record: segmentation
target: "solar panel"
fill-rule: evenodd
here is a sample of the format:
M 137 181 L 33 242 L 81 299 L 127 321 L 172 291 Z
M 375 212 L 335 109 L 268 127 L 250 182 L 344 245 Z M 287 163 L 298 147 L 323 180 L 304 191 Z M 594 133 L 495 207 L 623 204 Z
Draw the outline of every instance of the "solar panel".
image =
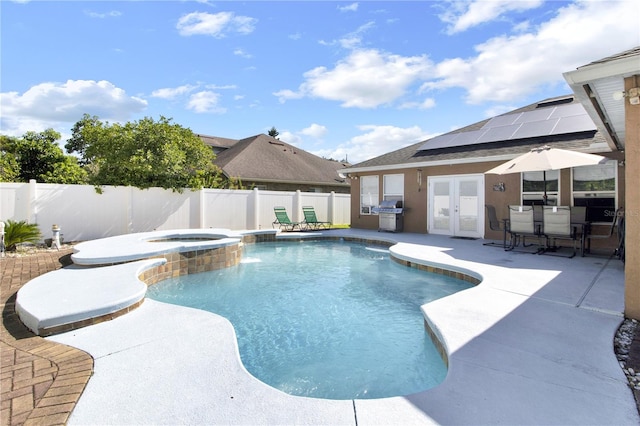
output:
M 520 139 L 536 137 L 549 135 L 557 123 L 558 119 L 550 120 L 538 121 L 523 123 L 517 131 L 513 135 L 512 139 Z
M 444 148 L 452 146 L 458 146 L 453 143 L 454 139 L 458 136 L 459 133 L 450 133 L 448 134 L 440 135 L 428 140 L 425 144 L 421 146 L 418 150 L 426 150 L 433 149 Z
M 503 126 L 490 128 L 479 138 L 478 143 L 485 143 L 498 141 L 503 140 L 509 140 L 521 125 L 519 124 L 512 124 Z
M 487 130 L 474 130 L 476 131 L 463 132 L 458 134 L 458 136 L 455 140 L 455 143 L 459 146 L 469 145 L 477 143 L 477 141 Z
M 422 151 L 436 149 L 466 146 L 494 142 L 531 138 L 596 130 L 596 126 L 586 112 L 583 106 L 577 102 L 572 104 L 563 104 L 552 107 L 541 108 L 530 111 L 508 114 L 492 118 L 479 130 L 464 132 L 444 134 L 431 139 L 424 143 L 418 150 Z
M 541 121 L 549 119 L 550 116 L 555 108 L 546 108 L 542 109 L 530 111 L 522 113 L 514 123 L 527 123 Z
M 595 125 L 591 119 L 588 115 L 576 115 L 572 116 L 560 118 L 553 130 L 549 133 L 554 135 L 559 134 L 563 134 L 586 131 L 592 131 L 597 129 Z
M 582 115 L 588 115 L 581 104 L 578 103 L 574 104 L 563 105 L 558 107 L 551 113 L 550 118 L 559 118 L 571 116 Z
M 495 117 L 489 120 L 482 128 L 490 128 L 504 126 L 513 124 L 518 118 L 522 113 L 516 113 L 514 114 L 509 114 Z

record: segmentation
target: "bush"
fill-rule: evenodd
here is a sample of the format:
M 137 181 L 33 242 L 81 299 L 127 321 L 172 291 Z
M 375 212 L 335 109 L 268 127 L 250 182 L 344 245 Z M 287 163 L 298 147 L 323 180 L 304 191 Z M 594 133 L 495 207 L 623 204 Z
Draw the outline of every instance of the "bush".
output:
M 7 220 L 5 228 L 5 246 L 8 251 L 13 251 L 16 249 L 16 245 L 22 243 L 36 243 L 41 239 L 41 234 L 37 224 L 30 224 L 25 221 L 17 221 Z

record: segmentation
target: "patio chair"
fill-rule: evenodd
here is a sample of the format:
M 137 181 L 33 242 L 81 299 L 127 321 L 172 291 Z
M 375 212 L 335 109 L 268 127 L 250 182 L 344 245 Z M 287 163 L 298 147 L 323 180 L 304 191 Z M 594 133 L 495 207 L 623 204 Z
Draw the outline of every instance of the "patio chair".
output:
M 591 248 L 591 240 L 602 239 L 608 239 L 613 237 L 616 226 L 620 220 L 624 213 L 624 208 L 620 207 L 615 211 L 615 215 L 609 228 L 608 232 L 604 234 L 593 234 L 590 232 L 586 233 L 584 237 L 584 242 L 583 246 L 581 250 L 581 255 L 584 257 L 586 253 L 589 253 Z M 617 254 L 617 248 L 615 253 L 613 254 Z
M 510 242 L 509 246 L 504 249 L 509 252 L 521 243 L 523 248 L 536 244 L 534 243 L 526 245 L 526 237 L 534 237 L 538 239 L 537 245 L 541 247 L 534 253 L 538 253 L 542 249 L 540 227 L 535 224 L 533 206 L 509 205 L 509 226 Z
M 323 221 L 318 220 L 313 206 L 303 206 L 302 208 L 304 216 L 304 220 L 303 222 L 308 229 L 318 230 L 319 229 L 330 229 L 331 225 L 331 222 Z
M 489 222 L 489 228 L 493 231 L 499 231 L 503 233 L 503 240 L 502 244 L 495 242 L 491 242 L 483 243 L 483 245 L 488 246 L 499 247 L 506 248 L 506 237 L 508 230 L 508 220 L 503 220 L 502 222 L 498 219 L 496 211 L 495 206 L 489 204 L 485 204 L 487 215 Z
M 615 254 L 622 262 L 625 262 L 625 223 L 624 210 L 620 210 L 617 214 L 618 224 L 618 237 L 619 243 L 617 248 Z
M 578 240 L 576 229 L 571 223 L 571 210 L 569 206 L 543 206 L 543 233 L 546 240 L 545 249 L 540 253 L 572 258 L 576 255 L 577 249 L 576 245 Z M 557 254 L 560 247 L 556 245 L 557 240 L 571 240 L 573 243 L 573 253 L 569 256 L 565 256 Z
M 299 222 L 295 222 L 291 221 L 286 211 L 286 208 L 281 206 L 274 206 L 274 212 L 277 219 L 271 224 L 275 229 L 276 225 L 281 229 L 288 231 L 293 231 L 297 229 L 302 230 L 303 225 Z

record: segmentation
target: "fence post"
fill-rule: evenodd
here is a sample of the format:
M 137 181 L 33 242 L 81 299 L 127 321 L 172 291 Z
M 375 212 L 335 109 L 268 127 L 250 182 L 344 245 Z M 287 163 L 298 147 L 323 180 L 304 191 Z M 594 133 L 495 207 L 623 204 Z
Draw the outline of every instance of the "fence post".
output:
M 246 201 L 251 204 L 246 206 L 248 214 L 247 221 L 247 225 L 248 229 L 259 229 L 260 227 L 259 207 L 260 201 L 260 196 L 259 189 L 254 187 L 252 192 L 252 196 Z
M 335 212 L 336 203 L 335 202 L 335 192 L 331 190 L 329 197 L 328 204 L 329 202 L 328 208 L 328 212 L 329 218 L 327 219 L 331 224 L 335 224 L 336 223 Z
M 292 217 L 293 215 L 292 221 L 296 222 L 300 222 L 301 220 L 300 214 L 301 210 L 302 198 L 301 192 L 300 190 L 296 190 L 293 200 L 293 204 L 292 209 L 293 207 Z
M 128 187 L 129 191 L 129 197 L 128 197 L 126 209 L 127 213 L 127 232 L 130 234 L 134 232 L 133 223 L 134 214 L 133 209 L 133 205 L 134 191 L 133 187 Z
M 199 226 L 201 229 L 205 228 L 205 220 L 206 214 L 205 201 L 205 197 L 204 188 L 199 189 Z
M 27 223 L 33 224 L 37 223 L 37 215 L 38 211 L 37 204 L 37 184 L 35 179 L 29 179 L 29 186 L 27 206 Z

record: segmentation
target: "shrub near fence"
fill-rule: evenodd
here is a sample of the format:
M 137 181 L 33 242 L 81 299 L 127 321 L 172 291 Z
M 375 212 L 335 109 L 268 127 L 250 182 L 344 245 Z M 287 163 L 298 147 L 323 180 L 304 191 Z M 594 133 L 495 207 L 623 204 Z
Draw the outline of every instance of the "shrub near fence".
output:
M 0 221 L 12 220 L 38 224 L 44 238 L 50 237 L 53 224 L 59 225 L 65 241 L 82 241 L 130 233 L 172 229 L 217 228 L 241 230 L 271 229 L 274 218 L 273 206 L 285 206 L 292 220 L 299 221 L 303 219 L 302 206 L 314 206 L 319 219 L 342 225 L 350 223 L 350 194 L 245 190 L 204 189 L 199 191 L 184 190 L 182 194 L 159 188 L 143 190 L 131 187 L 104 187 L 102 195 L 97 193 L 92 185 L 77 185 L 42 184 L 32 181 L 28 183 L 0 183 Z

